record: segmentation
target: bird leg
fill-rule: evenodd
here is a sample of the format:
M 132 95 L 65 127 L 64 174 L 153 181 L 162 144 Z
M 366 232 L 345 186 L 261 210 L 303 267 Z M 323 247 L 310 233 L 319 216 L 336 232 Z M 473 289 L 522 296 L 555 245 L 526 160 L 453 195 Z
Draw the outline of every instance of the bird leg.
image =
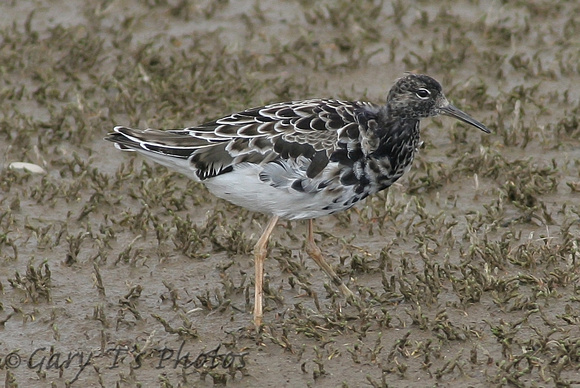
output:
M 345 285 L 341 279 L 335 272 L 329 264 L 325 261 L 321 251 L 316 244 L 314 240 L 313 229 L 313 220 L 309 218 L 308 229 L 308 235 L 306 243 L 306 251 L 309 255 L 318 265 L 330 278 L 333 284 L 338 287 L 344 296 L 348 298 L 354 297 L 354 295 L 350 289 Z
M 263 285 L 264 263 L 267 253 L 267 245 L 271 234 L 278 220 L 279 216 L 273 216 L 270 220 L 254 248 L 255 272 L 255 292 L 254 315 L 254 323 L 257 328 L 261 325 L 263 314 Z

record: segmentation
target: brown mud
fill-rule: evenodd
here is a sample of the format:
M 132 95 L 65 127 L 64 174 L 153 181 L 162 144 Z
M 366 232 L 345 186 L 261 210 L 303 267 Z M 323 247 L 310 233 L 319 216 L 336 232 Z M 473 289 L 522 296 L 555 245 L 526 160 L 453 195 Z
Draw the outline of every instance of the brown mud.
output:
M 272 1 L 108 0 L 69 1 L 13 0 L 0 3 L 0 378 L 6 387 L 87 386 L 118 387 L 190 387 L 222 385 L 237 387 L 402 387 L 449 386 L 580 387 L 580 102 L 580 4 L 576 1 L 411 1 Z M 252 330 L 253 268 L 251 250 L 267 219 L 214 198 L 201 185 L 137 157 L 118 151 L 102 138 L 116 124 L 167 129 L 194 125 L 238 110 L 275 101 L 320 97 L 383 101 L 390 86 L 405 71 L 425 72 L 439 80 L 451 102 L 488 126 L 494 133 L 487 135 L 447 118 L 423 120 L 423 146 L 410 172 L 395 186 L 346 212 L 317 220 L 319 246 L 361 302 L 350 306 L 303 251 L 306 224 L 302 222 L 282 222 L 274 231 L 266 272 L 265 324 L 261 333 Z M 16 162 L 29 162 L 45 170 L 39 173 L 9 167 Z

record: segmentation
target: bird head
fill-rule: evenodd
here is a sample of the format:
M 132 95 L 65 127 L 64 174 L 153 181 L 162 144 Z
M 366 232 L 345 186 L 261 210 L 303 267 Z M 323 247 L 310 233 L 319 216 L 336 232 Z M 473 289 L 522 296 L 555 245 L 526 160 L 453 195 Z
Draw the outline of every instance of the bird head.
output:
M 397 80 L 391 89 L 387 98 L 387 108 L 390 116 L 396 119 L 413 119 L 418 120 L 423 118 L 441 115 L 445 115 L 450 116 L 473 126 L 487 133 L 491 132 L 487 127 L 464 112 L 452 105 L 446 98 L 438 81 L 426 75 L 418 74 L 409 74 Z

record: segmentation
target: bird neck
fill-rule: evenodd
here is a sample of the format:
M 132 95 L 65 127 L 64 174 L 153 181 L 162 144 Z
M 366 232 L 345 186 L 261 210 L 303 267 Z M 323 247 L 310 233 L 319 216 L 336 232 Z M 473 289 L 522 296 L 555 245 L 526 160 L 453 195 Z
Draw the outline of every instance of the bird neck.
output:
M 412 163 L 420 141 L 419 119 L 411 119 L 393 118 L 387 115 L 379 118 L 377 146 L 375 150 L 369 154 L 367 163 L 375 165 L 373 170 L 378 171 L 371 179 L 374 193 L 388 187 L 402 176 Z
M 380 158 L 389 158 L 392 164 L 400 159 L 405 161 L 410 151 L 413 154 L 418 144 L 420 135 L 419 124 L 419 120 L 415 119 L 391 119 L 385 122 L 379 122 L 379 126 L 377 130 L 378 143 L 376 149 L 371 155 Z
M 378 136 L 382 139 L 382 143 L 398 142 L 404 139 L 411 139 L 419 136 L 419 122 L 420 120 L 414 117 L 412 118 L 405 114 L 404 110 L 394 110 L 390 107 L 389 102 L 377 112 Z
M 379 109 L 378 115 L 379 121 L 385 122 L 391 122 L 395 120 L 416 120 L 415 116 L 411 114 L 413 110 L 409 111 L 408 106 L 399 102 L 395 101 L 388 100 L 386 104 Z

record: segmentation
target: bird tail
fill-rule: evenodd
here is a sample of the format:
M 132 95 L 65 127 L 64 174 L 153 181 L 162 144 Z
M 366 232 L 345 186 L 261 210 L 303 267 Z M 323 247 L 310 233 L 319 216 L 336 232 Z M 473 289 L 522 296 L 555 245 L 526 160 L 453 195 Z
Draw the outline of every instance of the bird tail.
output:
M 104 139 L 113 142 L 116 148 L 120 150 L 127 151 L 135 151 L 138 149 L 144 149 L 141 145 L 142 140 L 139 139 L 139 136 L 134 136 L 140 131 L 138 130 L 121 126 L 117 126 L 113 128 L 113 132 L 108 133 Z
M 104 139 L 115 143 L 116 148 L 125 151 L 138 151 L 147 153 L 151 152 L 164 155 L 171 157 L 187 159 L 198 149 L 207 147 L 213 145 L 205 140 L 192 137 L 187 130 L 178 130 L 134 129 L 122 126 L 116 126 L 111 133 L 109 133 Z

